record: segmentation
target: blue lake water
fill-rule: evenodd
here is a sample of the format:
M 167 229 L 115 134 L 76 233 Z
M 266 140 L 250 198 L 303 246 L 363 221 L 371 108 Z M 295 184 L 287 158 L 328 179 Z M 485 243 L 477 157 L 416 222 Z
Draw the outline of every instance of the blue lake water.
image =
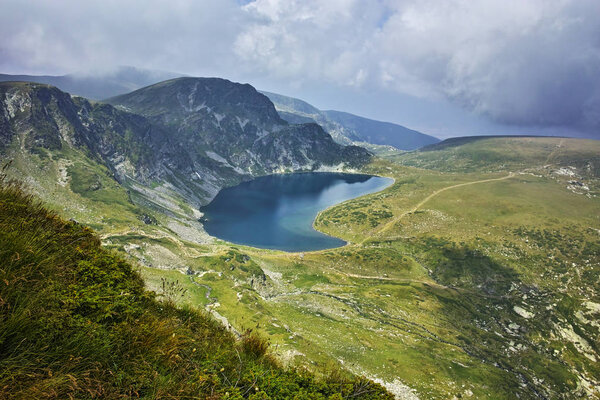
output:
M 210 235 L 231 242 L 255 247 L 297 252 L 318 250 L 343 246 L 345 242 L 317 231 L 313 228 L 313 222 L 319 212 L 331 206 L 356 197 L 382 190 L 393 183 L 392 179 L 367 175 L 334 173 L 297 173 L 265 176 L 220 191 L 210 204 L 202 208 L 204 227 Z

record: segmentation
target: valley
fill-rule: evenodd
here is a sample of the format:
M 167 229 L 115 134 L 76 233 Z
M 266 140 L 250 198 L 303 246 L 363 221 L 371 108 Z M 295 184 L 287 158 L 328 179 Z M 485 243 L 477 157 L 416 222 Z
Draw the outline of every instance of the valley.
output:
M 3 160 L 11 160 L 7 174 L 20 180 L 51 209 L 99 232 L 103 246 L 134 261 L 148 288 L 180 305 L 206 311 L 238 333 L 251 328 L 270 341 L 273 354 L 286 365 L 304 366 L 318 373 L 337 366 L 381 383 L 399 399 L 429 399 L 598 398 L 600 394 L 600 317 L 600 142 L 591 140 L 520 137 L 486 137 L 451 140 L 409 152 L 372 157 L 356 146 L 343 148 L 316 126 L 284 124 L 266 101 L 261 112 L 214 103 L 211 110 L 190 92 L 194 86 L 167 86 L 182 107 L 172 111 L 147 91 L 162 89 L 156 85 L 111 101 L 116 107 L 73 100 L 74 112 L 54 119 L 57 136 L 34 135 L 42 124 L 31 129 L 24 110 L 10 118 L 12 136 L 4 135 Z M 314 224 L 317 230 L 348 242 L 336 249 L 291 253 L 231 244 L 207 235 L 199 221 L 199 207 L 207 203 L 221 188 L 270 173 L 330 170 L 376 175 L 394 179 L 394 184 L 382 191 L 344 202 L 319 213 Z M 177 133 L 186 139 L 184 149 L 168 139 Z M 233 131 L 227 146 L 215 139 Z M 94 136 L 102 146 L 80 145 Z M 314 143 L 294 152 L 307 136 Z M 115 115 L 126 127 L 115 131 Z M 255 95 L 247 88 L 234 88 L 245 95 Z M 176 155 L 185 154 L 186 163 L 178 164 Z M 165 290 L 165 281 L 178 290 Z M 204 126 L 201 136 L 194 126 Z
M 0 400 L 600 400 L 600 0 L 517 1 L 291 1 L 287 0 L 43 1 L 1 0 L 0 16 Z

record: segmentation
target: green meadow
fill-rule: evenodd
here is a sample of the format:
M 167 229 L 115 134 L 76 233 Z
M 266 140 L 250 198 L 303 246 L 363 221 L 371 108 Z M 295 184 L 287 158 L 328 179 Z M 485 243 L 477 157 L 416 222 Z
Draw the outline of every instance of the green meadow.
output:
M 15 157 L 10 174 L 27 176 L 26 183 L 52 210 L 98 230 L 104 246 L 131 261 L 147 287 L 160 298 L 189 309 L 209 313 L 236 334 L 251 329 L 270 343 L 270 353 L 283 365 L 308 368 L 319 376 L 338 368 L 379 381 L 400 398 L 432 399 L 600 398 L 600 142 L 587 139 L 524 138 L 464 138 L 412 152 L 383 154 L 360 172 L 395 178 L 395 183 L 385 190 L 339 204 L 318 214 L 314 228 L 350 242 L 342 248 L 303 253 L 288 253 L 234 245 L 202 236 L 201 241 L 180 234 L 181 226 L 194 229 L 192 213 L 182 204 L 179 215 L 167 216 L 158 205 L 140 204 L 85 154 L 37 154 Z M 65 167 L 65 159 L 75 160 Z M 171 225 L 174 216 L 179 227 Z

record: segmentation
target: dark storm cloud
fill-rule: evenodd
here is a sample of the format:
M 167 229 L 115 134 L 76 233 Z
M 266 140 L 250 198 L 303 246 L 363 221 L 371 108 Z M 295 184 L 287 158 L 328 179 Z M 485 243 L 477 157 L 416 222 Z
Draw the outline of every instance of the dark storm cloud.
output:
M 433 98 L 442 96 L 503 123 L 548 126 L 564 126 L 595 131 L 600 127 L 600 3 L 596 0 L 538 0 L 518 1 L 496 0 L 475 1 L 459 0 L 441 1 L 421 0 L 369 2 L 355 1 L 324 2 L 316 1 L 292 2 L 260 0 L 246 7 L 247 12 L 265 19 L 246 29 L 238 39 L 238 54 L 259 63 L 270 73 L 287 75 L 298 80 L 298 72 L 280 67 L 292 64 L 307 76 L 337 81 L 341 85 L 375 86 L 390 88 L 419 97 Z
M 0 69 L 6 72 L 56 73 L 77 70 L 96 71 L 123 64 L 201 75 L 213 75 L 260 83 L 270 82 L 272 89 L 281 87 L 294 94 L 293 88 L 325 87 L 332 91 L 363 93 L 373 100 L 380 92 L 386 102 L 395 91 L 404 102 L 411 95 L 423 104 L 451 102 L 504 124 L 579 129 L 596 136 L 600 130 L 600 3 L 596 0 L 397 0 L 364 1 L 360 0 L 288 0 L 110 1 L 43 1 L 3 0 L 0 16 Z

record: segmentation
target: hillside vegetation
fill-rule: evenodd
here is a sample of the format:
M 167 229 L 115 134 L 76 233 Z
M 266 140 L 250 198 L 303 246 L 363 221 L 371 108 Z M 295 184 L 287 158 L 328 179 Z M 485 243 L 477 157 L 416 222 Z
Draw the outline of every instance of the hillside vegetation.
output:
M 223 186 L 238 183 L 246 154 L 244 140 L 254 143 L 264 119 L 282 123 L 263 95 L 266 114 L 243 107 L 225 117 L 245 95 L 255 98 L 252 89 L 218 81 L 213 84 L 232 85 L 243 94 L 222 102 L 199 87 L 189 102 L 195 84 L 180 80 L 122 97 L 117 107 L 136 108 L 143 116 L 60 94 L 55 89 L 27 84 L 5 86 L 5 113 L 0 113 L 2 156 L 13 161 L 8 173 L 25 181 L 47 207 L 99 232 L 99 239 L 62 240 L 49 246 L 33 232 L 46 232 L 44 218 L 25 224 L 19 214 L 7 209 L 0 232 L 10 252 L 1 256 L 30 272 L 17 272 L 0 283 L 0 295 L 5 302 L 10 291 L 24 285 L 19 299 L 37 304 L 14 322 L 0 326 L 28 339 L 1 347 L 8 350 L 0 388 L 13 397 L 34 398 L 45 391 L 46 382 L 61 382 L 46 392 L 55 397 L 117 396 L 140 393 L 147 397 L 183 393 L 198 382 L 180 387 L 176 376 L 207 376 L 200 397 L 260 393 L 269 382 L 248 389 L 255 376 L 287 377 L 295 382 L 303 373 L 282 370 L 266 357 L 253 358 L 225 331 L 216 336 L 204 335 L 221 347 L 204 347 L 205 358 L 198 359 L 199 345 L 164 354 L 165 341 L 180 330 L 187 336 L 188 319 L 218 330 L 204 312 L 241 335 L 248 326 L 273 343 L 270 354 L 284 365 L 305 367 L 312 372 L 335 366 L 379 382 L 400 399 L 543 399 L 600 398 L 600 141 L 557 138 L 507 137 L 454 139 L 416 151 L 374 159 L 354 171 L 394 178 L 395 183 L 384 191 L 351 200 L 321 212 L 314 227 L 349 242 L 347 246 L 315 252 L 289 253 L 238 246 L 210 237 L 202 231 L 197 204 Z M 137 265 L 145 287 L 176 303 L 184 312 L 140 294 L 127 284 L 98 293 L 77 275 L 30 275 L 42 258 L 23 258 L 39 244 L 57 261 L 63 251 L 99 251 L 101 245 Z M 306 124 L 288 131 L 285 124 L 260 139 L 269 148 L 294 148 L 306 134 L 317 139 L 323 132 Z M 287 154 L 273 150 L 263 154 L 262 173 L 288 171 Z M 181 153 L 166 131 L 187 139 L 186 149 L 199 163 L 175 162 Z M 240 133 L 238 146 L 212 147 L 227 126 Z M 86 265 L 68 257 L 55 264 L 74 274 Z M 90 343 L 90 353 L 58 350 L 76 348 L 80 331 Z M 86 378 L 101 385 L 102 394 L 80 391 Z M 91 294 L 101 303 L 90 311 L 77 305 Z M 128 315 L 130 297 L 133 292 L 145 306 Z M 62 228 L 84 233 L 82 227 L 50 217 Z M 70 365 L 78 354 L 98 369 Z M 215 359 L 223 365 L 216 370 L 193 364 Z M 51 336 L 41 335 L 40 321 L 52 321 Z M 317 381 L 306 377 L 309 386 L 289 386 L 308 393 Z M 102 252 L 112 260 L 102 265 L 123 265 L 117 256 Z M 66 289 L 57 293 L 56 279 L 64 276 Z M 29 354 L 20 343 L 38 343 Z M 339 395 L 350 398 L 357 383 Z M 109 333 L 95 337 L 96 324 Z M 120 301 L 104 303 L 104 293 Z M 163 103 L 158 93 L 177 101 Z M 341 147 L 325 146 L 333 155 Z M 145 373 L 157 370 L 156 380 Z M 169 128 L 170 116 L 179 121 Z M 142 353 L 140 343 L 151 343 Z
M 238 340 L 219 323 L 200 311 L 188 308 L 178 309 L 172 303 L 184 290 L 171 282 L 162 285 L 161 300 L 144 288 L 144 283 L 133 267 L 119 256 L 103 249 L 97 236 L 90 230 L 74 222 L 66 221 L 46 209 L 14 183 L 0 182 L 0 363 L 0 399 L 79 398 L 174 398 L 327 399 L 357 398 L 362 399 L 392 399 L 381 387 L 367 380 L 335 373 L 318 380 L 302 370 L 284 369 L 269 355 L 268 344 L 248 330 Z
M 562 138 L 540 137 L 480 137 L 465 137 L 448 139 L 440 143 L 424 147 L 418 151 L 390 157 L 395 161 L 404 165 L 450 172 L 490 172 L 510 170 L 534 170 L 540 168 L 550 169 L 557 166 L 577 168 L 585 176 L 600 177 L 600 152 L 598 152 L 598 141 Z
M 148 243 L 144 238 L 131 235 L 110 237 L 111 244 L 137 258 L 153 258 L 160 265 L 170 265 L 172 270 L 142 269 L 149 286 L 158 287 L 162 277 L 174 278 L 189 270 L 185 285 L 189 290 L 182 303 L 202 305 L 235 327 L 251 323 L 278 345 L 277 356 L 301 365 L 319 365 L 333 359 L 355 372 L 379 379 L 400 398 L 419 399 L 477 398 L 482 399 L 543 399 L 598 398 L 600 394 L 599 335 L 600 307 L 600 221 L 599 180 L 594 174 L 600 142 L 557 138 L 491 138 L 471 142 L 475 149 L 458 146 L 443 151 L 410 153 L 391 162 L 378 159 L 362 171 L 395 178 L 395 184 L 386 190 L 340 204 L 321 213 L 314 224 L 318 229 L 351 242 L 342 248 L 302 253 L 275 252 L 217 242 L 211 246 L 186 246 L 186 254 L 167 241 Z M 401 165 L 421 156 L 433 164 L 424 169 Z M 168 257 L 168 251 L 184 256 L 176 261 Z M 494 160 L 481 157 L 481 153 L 498 155 Z

